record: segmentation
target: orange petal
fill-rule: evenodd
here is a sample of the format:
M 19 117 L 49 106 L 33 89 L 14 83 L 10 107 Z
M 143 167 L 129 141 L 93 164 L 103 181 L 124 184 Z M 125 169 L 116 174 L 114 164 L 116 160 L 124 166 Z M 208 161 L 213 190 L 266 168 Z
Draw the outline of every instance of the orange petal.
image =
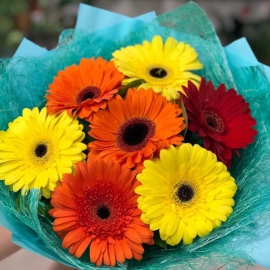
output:
M 75 228 L 77 228 L 76 221 L 69 221 L 71 222 L 62 223 L 58 225 L 53 224 L 55 225 L 53 225 L 53 230 L 56 232 L 60 232 L 68 228 L 69 228 L 70 231 L 74 226 L 75 225 L 76 225 Z
M 130 240 L 128 240 L 128 243 L 133 253 L 134 251 L 139 254 L 145 253 L 144 252 L 144 250 L 141 244 L 136 243 Z
M 88 237 L 86 238 L 81 242 L 79 246 L 75 252 L 74 256 L 78 258 L 80 258 L 86 249 L 89 245 L 92 239 L 90 238 L 92 237 Z
M 146 238 L 149 237 L 149 238 L 151 237 L 153 233 L 152 232 L 149 228 L 144 225 L 142 226 L 136 224 L 135 223 L 133 227 L 135 231 L 139 233 L 142 237 Z
M 74 255 L 74 254 L 80 245 L 81 243 L 81 241 L 78 241 L 78 242 L 71 244 L 68 251 L 69 251 L 70 254 Z
M 133 255 L 133 258 L 140 261 L 142 258 L 142 254 L 138 253 L 134 251 L 132 251 Z
M 125 236 L 129 239 L 135 242 L 140 244 L 142 243 L 142 239 L 140 235 L 133 229 L 131 228 L 127 228 L 129 229 L 125 232 Z
M 63 248 L 67 248 L 68 247 L 75 242 L 77 242 L 83 239 L 86 235 L 83 229 L 81 228 L 77 228 L 77 229 L 70 231 L 65 237 L 62 244 Z
M 115 247 L 116 260 L 120 263 L 124 263 L 125 259 L 125 255 L 121 245 L 119 241 L 117 240 L 116 239 L 115 244 L 114 249 Z
M 78 218 L 73 216 L 70 217 L 70 216 L 66 217 L 61 217 L 54 220 L 54 225 L 57 225 L 65 223 L 74 221 L 74 223 L 77 219 L 78 221 Z
M 108 249 L 110 261 L 110 265 L 113 266 L 115 266 L 116 262 L 116 258 L 114 245 L 110 244 L 108 244 Z
M 93 240 L 91 244 L 89 252 L 90 252 L 90 259 L 92 263 L 96 263 L 102 253 L 101 251 L 100 244 L 97 244 L 95 240 Z
M 71 210 L 66 210 L 56 209 L 52 209 L 55 211 L 51 211 L 50 214 L 55 218 L 68 217 L 72 217 L 74 221 L 74 217 L 78 214 L 75 211 Z
M 130 247 L 128 244 L 126 239 L 124 237 L 124 240 L 123 238 L 121 242 L 120 240 L 120 243 L 122 247 L 123 253 L 124 251 L 125 256 L 127 259 L 131 259 L 133 257 L 131 248 Z
M 103 255 L 103 260 L 105 265 L 110 266 L 111 266 L 111 260 L 110 262 L 109 252 L 108 245 L 107 245 Z
M 98 258 L 96 262 L 96 264 L 99 268 L 100 267 L 103 261 L 103 253 L 100 253 Z

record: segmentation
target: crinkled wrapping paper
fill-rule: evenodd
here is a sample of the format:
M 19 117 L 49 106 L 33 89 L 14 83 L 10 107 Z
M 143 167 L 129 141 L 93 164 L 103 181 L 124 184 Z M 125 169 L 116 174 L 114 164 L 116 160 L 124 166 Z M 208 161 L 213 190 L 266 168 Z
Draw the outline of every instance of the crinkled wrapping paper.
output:
M 131 19 L 118 14 L 84 5 L 80 6 L 76 29 L 64 31 L 60 37 L 58 48 L 51 51 L 41 48 L 27 40 L 23 41 L 12 59 L 0 61 L 0 126 L 2 130 L 6 129 L 8 123 L 21 114 L 22 109 L 26 107 L 45 106 L 44 94 L 57 72 L 67 66 L 78 62 L 83 57 L 96 57 L 101 56 L 109 60 L 113 51 L 122 47 L 148 40 L 157 34 L 165 38 L 171 36 L 190 44 L 198 51 L 200 61 L 204 64 L 204 68 L 199 74 L 214 82 L 215 87 L 224 82 L 228 88 L 235 87 L 250 104 L 252 112 L 258 123 L 256 127 L 259 133 L 255 142 L 241 153 L 241 158 L 236 159 L 231 171 L 237 182 L 239 188 L 235 197 L 236 203 L 234 210 L 228 221 L 205 238 L 198 239 L 192 244 L 185 247 L 181 245 L 165 250 L 157 246 L 147 247 L 142 262 L 131 260 L 115 268 L 138 269 L 166 269 L 178 267 L 182 269 L 213 269 L 223 265 L 228 269 L 246 269 L 244 265 L 256 262 L 270 268 L 270 241 L 269 210 L 270 206 L 269 139 L 270 130 L 269 67 L 264 66 L 258 62 L 244 39 L 239 40 L 224 48 L 221 45 L 216 35 L 212 24 L 201 9 L 192 2 L 184 6 L 157 17 L 153 12 Z M 86 253 L 79 261 L 61 248 L 61 240 L 52 232 L 51 225 L 53 220 L 49 217 L 42 217 L 37 214 L 37 207 L 42 208 L 42 203 L 38 201 L 38 191 L 34 190 L 19 202 L 16 196 L 0 181 L 0 224 L 13 232 L 13 241 L 22 247 L 51 259 L 79 269 L 96 269 L 90 262 Z M 108 269 L 107 266 L 99 269 Z

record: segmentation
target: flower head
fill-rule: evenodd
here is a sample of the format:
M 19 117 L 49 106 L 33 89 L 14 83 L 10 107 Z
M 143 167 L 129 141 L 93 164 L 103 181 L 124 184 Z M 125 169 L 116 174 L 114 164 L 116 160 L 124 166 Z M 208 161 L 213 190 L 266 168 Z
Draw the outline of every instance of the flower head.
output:
M 134 190 L 137 194 L 141 195 L 138 201 L 138 206 L 143 212 L 141 217 L 144 222 L 150 225 L 150 230 L 159 230 L 161 238 L 171 245 L 176 245 L 183 239 L 183 244 L 190 244 L 196 236 L 203 237 L 207 235 L 214 229 L 220 226 L 223 221 L 224 223 L 233 211 L 232 207 L 234 203 L 233 197 L 236 191 L 237 187 L 234 180 L 227 171 L 226 166 L 222 163 L 217 161 L 216 155 L 197 145 L 193 146 L 185 143 L 176 148 L 172 146 L 167 150 L 161 150 L 160 154 L 160 158 L 152 161 L 148 160 L 144 162 L 145 169 L 136 177 L 142 184 Z
M 48 198 L 58 183 L 64 173 L 71 173 L 76 162 L 84 160 L 86 155 L 81 151 L 86 150 L 86 145 L 81 142 L 85 136 L 82 130 L 83 127 L 74 119 L 69 116 L 64 112 L 58 116 L 48 115 L 45 107 L 39 112 L 38 107 L 32 110 L 28 109 L 23 109 L 23 115 L 19 117 L 9 124 L 8 130 L 0 133 L 0 179 L 5 180 L 5 185 L 10 185 L 13 191 L 17 191 L 21 188 L 23 192 L 33 188 L 41 189 L 43 195 Z
M 203 138 L 204 147 L 216 154 L 221 161 L 228 166 L 231 166 L 232 153 L 234 152 L 238 153 L 237 149 L 244 148 L 249 144 L 252 143 L 257 132 L 253 127 L 256 125 L 256 121 L 250 114 L 249 104 L 232 88 L 227 91 L 224 84 L 220 85 L 216 90 L 211 82 L 206 83 L 205 79 L 203 77 L 198 91 L 197 87 L 191 82 L 188 83 L 188 87 L 184 87 L 186 95 L 181 94 L 181 97 L 185 105 L 189 122 L 188 129 Z
M 80 162 L 76 164 L 76 176 L 65 174 L 60 186 L 56 188 L 52 196 L 51 204 L 54 208 L 49 212 L 55 219 L 53 228 L 63 240 L 62 244 L 63 248 L 69 248 L 70 253 L 79 258 L 90 245 L 89 254 L 91 262 L 99 266 L 103 263 L 109 266 L 115 266 L 116 262 L 122 263 L 127 259 L 134 258 L 141 261 L 144 250 L 142 246 L 142 243 L 153 244 L 153 233 L 146 224 L 143 223 L 140 218 L 141 212 L 137 207 L 137 201 L 138 195 L 135 194 L 134 190 L 139 184 L 135 177 L 135 171 L 132 172 L 126 167 L 110 161 L 106 164 L 102 159 L 94 159 L 89 158 L 86 163 Z
M 181 85 L 187 85 L 188 79 L 196 83 L 200 82 L 200 77 L 190 72 L 192 70 L 202 69 L 202 65 L 198 59 L 198 56 L 194 48 L 187 44 L 178 41 L 171 37 L 166 40 L 164 44 L 161 36 L 154 36 L 151 42 L 145 40 L 142 44 L 138 44 L 134 46 L 129 46 L 113 53 L 113 60 L 119 71 L 128 77 L 128 78 L 123 81 L 123 84 L 128 84 L 133 81 L 138 79 L 142 79 L 146 82 L 139 86 L 146 89 L 152 88 L 156 93 L 160 93 L 170 101 L 180 96 L 179 95 L 178 91 L 182 91 Z
M 84 118 L 91 122 L 93 113 L 97 111 L 101 108 L 105 108 L 108 100 L 112 98 L 114 94 L 118 92 L 118 88 L 124 77 L 114 66 L 114 62 L 109 62 L 101 58 L 96 59 L 92 58 L 90 59 L 82 59 L 78 65 L 73 65 L 58 73 L 58 76 L 54 78 L 54 82 L 49 87 L 48 93 L 46 96 L 48 100 L 47 104 L 49 113 L 58 113 L 67 110 L 69 115 L 73 116 L 77 115 L 81 118 Z
M 132 168 L 136 166 L 141 166 L 145 159 L 150 159 L 163 148 L 168 148 L 170 144 L 180 145 L 183 138 L 179 133 L 185 128 L 184 117 L 179 117 L 182 111 L 175 103 L 168 102 L 164 97 L 155 93 L 151 90 L 147 90 L 141 89 L 137 90 L 134 88 L 128 90 L 125 100 L 118 95 L 113 99 L 108 102 L 107 110 L 98 112 L 94 117 L 90 125 L 90 136 L 97 139 L 89 144 L 90 155 L 97 155 L 107 160 L 113 159 Z

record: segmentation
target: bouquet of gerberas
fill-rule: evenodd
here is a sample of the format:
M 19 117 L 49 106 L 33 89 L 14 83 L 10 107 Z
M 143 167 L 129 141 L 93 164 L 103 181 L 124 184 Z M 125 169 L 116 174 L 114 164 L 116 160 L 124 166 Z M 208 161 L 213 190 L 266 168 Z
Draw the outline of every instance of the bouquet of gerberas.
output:
M 9 222 L 16 242 L 25 247 L 55 260 L 80 269 L 93 269 L 94 265 L 143 269 L 172 267 L 191 268 L 214 267 L 221 264 L 236 269 L 244 263 L 253 264 L 252 260 L 243 249 L 248 242 L 254 241 L 260 232 L 267 229 L 266 214 L 269 209 L 270 191 L 266 188 L 270 181 L 267 175 L 269 119 L 267 92 L 269 83 L 262 66 L 250 67 L 241 67 L 241 57 L 234 59 L 229 49 L 223 50 L 205 14 L 192 2 L 185 6 L 153 19 L 151 23 L 132 20 L 133 30 L 112 39 L 104 33 L 116 33 L 127 21 L 107 29 L 89 33 L 79 29 L 64 33 L 58 47 L 54 50 L 29 57 L 18 56 L 2 64 L 2 86 L 1 93 L 3 97 L 0 142 L 0 186 L 2 213 Z M 266 223 L 259 230 L 259 221 Z

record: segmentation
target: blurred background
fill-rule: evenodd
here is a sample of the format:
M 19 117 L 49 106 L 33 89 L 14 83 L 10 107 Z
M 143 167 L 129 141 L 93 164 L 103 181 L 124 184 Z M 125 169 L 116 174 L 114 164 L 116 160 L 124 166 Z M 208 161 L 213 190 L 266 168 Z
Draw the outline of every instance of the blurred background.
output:
M 57 45 L 58 37 L 62 30 L 74 27 L 75 25 L 79 2 L 84 3 L 132 17 L 154 10 L 159 15 L 188 2 L 184 0 L 84 0 L 14 0 L 0 0 L 0 57 L 12 57 L 23 37 L 26 37 L 35 43 L 48 49 L 52 49 Z M 259 61 L 270 66 L 270 0 L 197 0 L 196 2 L 203 8 L 212 21 L 220 38 L 223 45 L 227 45 L 234 40 L 244 36 L 246 37 Z

